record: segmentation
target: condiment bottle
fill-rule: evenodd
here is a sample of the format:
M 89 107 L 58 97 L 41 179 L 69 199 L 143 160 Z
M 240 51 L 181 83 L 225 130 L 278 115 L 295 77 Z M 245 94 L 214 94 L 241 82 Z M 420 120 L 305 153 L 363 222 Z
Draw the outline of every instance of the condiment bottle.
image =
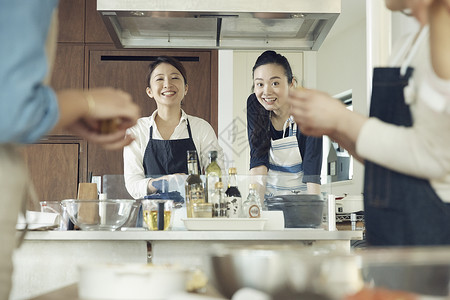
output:
M 226 217 L 226 198 L 223 189 L 223 183 L 220 181 L 215 184 L 215 190 L 211 197 L 211 199 L 213 206 L 213 217 L 219 217 L 223 218 Z
M 229 170 L 229 180 L 228 187 L 225 193 L 227 202 L 227 217 L 232 218 L 238 218 L 242 216 L 241 208 L 242 206 L 242 197 L 237 185 L 237 171 L 235 167 L 231 167 Z
M 256 188 L 256 184 L 250 184 L 249 187 L 249 193 L 246 200 L 244 201 L 242 205 L 244 217 L 249 218 L 259 218 L 261 213 L 261 205 L 258 194 Z
M 187 150 L 187 159 L 188 171 L 189 175 L 186 180 L 185 187 L 185 191 L 187 214 L 188 219 L 193 217 L 193 203 L 205 203 L 205 197 L 203 185 L 203 181 L 198 173 L 198 163 L 197 152 L 194 150 Z
M 209 152 L 209 156 L 210 162 L 206 168 L 205 170 L 206 180 L 206 191 L 205 195 L 206 201 L 207 202 L 211 201 L 211 197 L 215 190 L 215 184 L 220 181 L 221 181 L 222 173 L 221 169 L 217 162 L 217 155 L 218 155 L 217 151 L 214 150 Z

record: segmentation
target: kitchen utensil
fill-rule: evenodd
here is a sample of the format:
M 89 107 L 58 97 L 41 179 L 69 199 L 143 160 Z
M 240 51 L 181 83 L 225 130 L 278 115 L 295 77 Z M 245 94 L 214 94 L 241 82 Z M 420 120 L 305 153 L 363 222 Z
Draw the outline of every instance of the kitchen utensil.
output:
M 130 299 L 137 300 L 168 299 L 168 297 L 177 293 L 186 291 L 186 285 L 189 275 L 188 270 L 178 266 L 166 265 L 125 264 L 90 264 L 88 265 L 81 265 L 79 268 L 80 279 L 78 285 L 78 291 L 80 299 L 103 300 L 121 300 Z
M 322 223 L 323 210 L 325 201 L 320 195 L 308 194 L 290 194 L 288 195 L 279 195 L 265 199 L 265 205 L 269 211 L 276 210 L 280 210 L 284 212 L 285 228 L 314 228 L 319 227 Z
M 171 229 L 172 223 L 172 216 L 174 201 L 170 200 L 159 199 L 157 200 L 141 200 L 142 206 L 142 210 L 145 227 L 149 230 L 166 230 Z
M 134 200 L 124 199 L 89 200 L 83 200 L 67 199 L 60 202 L 66 209 L 70 219 L 74 224 L 83 230 L 106 230 L 113 231 L 122 226 L 126 222 L 130 215 L 130 212 L 134 202 Z M 89 217 L 86 217 L 86 212 L 89 212 Z
M 212 284 L 227 298 L 231 298 L 236 291 L 245 288 L 251 288 L 261 291 L 270 295 L 275 299 L 323 299 L 323 297 L 313 297 L 313 291 L 308 289 L 311 285 L 311 279 L 310 275 L 316 262 L 312 259 L 314 252 L 314 248 L 310 247 L 306 248 L 302 247 L 286 246 L 279 245 L 267 246 L 256 245 L 243 247 L 227 247 L 222 245 L 215 248 L 209 257 L 209 261 Z M 304 288 L 294 288 L 290 280 L 293 275 L 291 267 L 295 260 L 297 260 L 295 277 L 297 284 L 301 284 Z M 306 297 L 300 297 L 305 292 L 310 294 Z
M 371 248 L 348 253 L 318 246 L 305 247 L 301 248 L 297 247 L 254 246 L 242 248 L 227 248 L 222 246 L 212 252 L 209 258 L 211 269 L 212 282 L 225 296 L 230 297 L 239 289 L 245 287 L 253 288 L 272 295 L 273 299 L 330 299 L 341 300 L 366 290 L 371 291 L 384 291 L 388 293 L 401 292 L 408 294 L 413 293 L 420 299 L 449 299 L 450 293 L 450 247 L 421 247 Z
M 90 204 L 85 205 L 80 202 L 77 207 L 77 217 L 81 223 L 94 224 L 99 222 L 99 208 Z M 94 200 L 98 199 L 98 189 L 96 183 L 79 183 L 77 199 L 80 200 Z

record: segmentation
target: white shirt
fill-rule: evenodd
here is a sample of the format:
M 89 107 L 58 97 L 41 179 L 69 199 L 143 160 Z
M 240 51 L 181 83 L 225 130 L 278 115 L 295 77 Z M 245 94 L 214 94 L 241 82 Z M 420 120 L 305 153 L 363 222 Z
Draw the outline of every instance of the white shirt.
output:
M 156 109 L 150 117 L 144 117 L 139 119 L 136 125 L 127 131 L 135 136 L 135 140 L 129 145 L 125 147 L 123 152 L 124 160 L 124 175 L 126 187 L 131 196 L 136 199 L 141 198 L 148 194 L 147 190 L 148 182 L 151 178 L 146 178 L 143 166 L 143 158 L 149 139 L 149 129 L 153 125 L 153 134 L 152 138 L 156 140 L 163 140 L 154 121 L 157 111 Z M 187 129 L 186 118 L 188 118 L 192 136 L 199 158 L 200 169 L 206 168 L 209 162 L 208 152 L 212 150 L 218 151 L 218 155 L 217 162 L 223 171 L 223 151 L 219 144 L 215 133 L 211 125 L 206 121 L 200 118 L 194 116 L 188 115 L 182 110 L 180 121 L 169 140 L 183 139 L 188 138 L 189 134 Z
M 405 91 L 405 100 L 410 106 L 413 122 L 413 127 L 403 127 L 382 122 L 376 118 L 370 118 L 364 125 L 357 139 L 356 148 L 358 155 L 378 164 L 396 171 L 429 180 L 431 185 L 440 198 L 445 202 L 450 202 L 450 81 L 439 78 L 432 69 L 429 51 L 429 36 L 422 41 L 410 65 L 414 68 L 413 77 Z M 400 66 L 401 62 L 391 62 L 392 65 Z M 401 53 L 395 57 L 405 58 L 405 54 Z M 410 49 L 406 48 L 405 53 Z

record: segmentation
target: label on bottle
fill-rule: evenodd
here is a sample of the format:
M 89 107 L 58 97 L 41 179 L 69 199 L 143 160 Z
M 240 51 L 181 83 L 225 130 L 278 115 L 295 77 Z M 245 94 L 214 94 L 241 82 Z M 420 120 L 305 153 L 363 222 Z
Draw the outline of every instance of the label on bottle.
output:
M 242 201 L 241 197 L 237 197 L 231 196 L 232 197 L 227 197 L 227 217 L 232 218 L 237 218 L 241 217 L 241 211 Z
M 255 205 L 251 205 L 248 209 L 248 216 L 251 218 L 259 218 L 260 216 L 260 209 L 258 205 L 254 204 Z

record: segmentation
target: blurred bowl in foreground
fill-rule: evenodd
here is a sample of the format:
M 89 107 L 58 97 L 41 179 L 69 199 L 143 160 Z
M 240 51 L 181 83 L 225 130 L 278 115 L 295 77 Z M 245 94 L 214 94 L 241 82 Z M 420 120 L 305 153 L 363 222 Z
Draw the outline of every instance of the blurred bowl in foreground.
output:
M 186 285 L 188 280 L 189 270 L 177 266 L 167 265 L 133 264 L 90 264 L 79 266 L 79 275 L 78 292 L 81 299 L 123 300 L 130 299 L 136 300 L 165 299 L 174 294 L 186 291 Z
M 130 215 L 131 209 L 135 200 L 123 199 L 91 200 L 81 200 L 67 199 L 60 202 L 65 207 L 72 222 L 82 230 L 99 230 L 114 231 L 123 225 L 128 219 Z
M 246 287 L 256 289 L 266 293 L 277 299 L 313 299 L 366 300 L 367 293 L 389 295 L 404 295 L 409 300 L 412 294 L 414 299 L 428 299 L 422 297 L 432 297 L 432 299 L 450 299 L 450 247 L 431 247 L 373 248 L 350 253 L 344 253 L 331 249 L 320 248 L 320 246 L 287 247 L 264 246 L 228 249 L 210 254 L 210 262 L 212 281 L 221 293 L 230 298 L 238 290 Z

